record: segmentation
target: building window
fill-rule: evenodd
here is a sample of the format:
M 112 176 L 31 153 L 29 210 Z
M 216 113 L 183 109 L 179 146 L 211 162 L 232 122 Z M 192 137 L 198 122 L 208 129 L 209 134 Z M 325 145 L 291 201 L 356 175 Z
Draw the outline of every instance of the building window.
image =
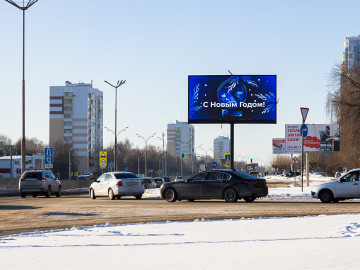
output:
M 64 96 L 73 96 L 73 93 L 71 92 L 64 92 Z
M 64 104 L 72 104 L 72 99 L 65 99 L 64 102 Z
M 70 121 L 64 121 L 64 126 L 72 126 L 72 122 Z
M 64 107 L 64 111 L 72 111 L 72 107 Z
M 72 118 L 72 114 L 64 114 L 64 118 Z

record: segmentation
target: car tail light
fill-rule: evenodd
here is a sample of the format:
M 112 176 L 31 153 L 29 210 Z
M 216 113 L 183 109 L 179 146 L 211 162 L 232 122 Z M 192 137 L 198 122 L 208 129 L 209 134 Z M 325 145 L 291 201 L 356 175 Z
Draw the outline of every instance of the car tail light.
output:
M 22 182 L 26 179 L 21 178 L 20 177 L 19 182 Z
M 248 181 L 243 182 L 248 185 L 252 185 L 255 184 Z
M 144 185 L 144 181 L 143 182 L 142 180 L 141 185 Z
M 37 180 L 44 182 L 47 180 L 43 178 L 38 178 Z
M 118 181 L 116 184 L 116 186 L 123 186 L 123 182 L 122 181 Z

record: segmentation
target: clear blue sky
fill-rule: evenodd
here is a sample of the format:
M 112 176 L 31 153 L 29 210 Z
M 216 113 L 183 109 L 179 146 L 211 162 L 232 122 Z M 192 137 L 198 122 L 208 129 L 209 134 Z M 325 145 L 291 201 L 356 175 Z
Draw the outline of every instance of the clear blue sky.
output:
M 26 136 L 39 138 L 47 143 L 49 139 L 49 85 L 64 85 L 65 81 L 93 83 L 94 87 L 104 91 L 104 126 L 114 129 L 114 90 L 103 81 L 127 80 L 126 84 L 119 89 L 118 112 L 118 127 L 131 126 L 119 139 L 129 138 L 136 146 L 144 147 L 144 142 L 134 135 L 138 133 L 146 137 L 155 132 L 160 135 L 166 131 L 167 124 L 177 121 L 187 121 L 187 75 L 228 74 L 228 69 L 234 74 L 277 74 L 278 117 L 276 125 L 235 125 L 235 154 L 251 157 L 261 163 L 272 160 L 271 139 L 284 137 L 284 124 L 301 123 L 300 107 L 310 107 L 307 123 L 325 124 L 330 121 L 326 114 L 325 105 L 328 89 L 328 77 L 332 68 L 340 62 L 345 37 L 360 35 L 359 20 L 360 1 L 354 1 L 223 1 L 117 1 L 71 0 L 55 1 L 38 0 L 26 13 Z M 0 4 L 0 91 L 2 99 L 0 107 L 0 133 L 11 137 L 14 141 L 21 137 L 22 24 L 21 11 L 2 0 Z M 200 125 L 195 125 L 196 146 L 203 144 L 206 149 L 212 147 L 214 138 L 220 135 L 229 135 L 229 125 Z M 104 129 L 104 147 L 113 143 L 113 135 Z M 161 147 L 161 140 L 153 139 L 148 142 Z

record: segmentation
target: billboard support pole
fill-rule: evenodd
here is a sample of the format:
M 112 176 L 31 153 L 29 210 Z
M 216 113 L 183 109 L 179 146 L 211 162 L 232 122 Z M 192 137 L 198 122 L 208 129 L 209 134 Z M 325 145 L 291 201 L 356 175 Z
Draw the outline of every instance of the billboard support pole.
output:
M 233 170 L 235 170 L 234 165 L 234 123 L 230 123 L 230 152 L 231 168 Z

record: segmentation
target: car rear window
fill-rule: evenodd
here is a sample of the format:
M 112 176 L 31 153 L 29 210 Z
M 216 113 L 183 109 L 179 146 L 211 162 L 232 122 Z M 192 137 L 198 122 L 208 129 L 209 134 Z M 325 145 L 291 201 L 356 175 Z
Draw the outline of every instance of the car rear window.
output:
M 237 171 L 233 171 L 232 173 L 241 178 L 246 179 L 255 179 L 257 178 L 249 174 L 243 172 Z
M 117 173 L 115 174 L 114 174 L 116 178 L 117 179 L 132 178 L 137 178 L 139 177 L 132 173 Z
M 42 172 L 26 172 L 23 178 L 25 179 L 34 178 L 39 179 L 37 178 L 42 178 Z

